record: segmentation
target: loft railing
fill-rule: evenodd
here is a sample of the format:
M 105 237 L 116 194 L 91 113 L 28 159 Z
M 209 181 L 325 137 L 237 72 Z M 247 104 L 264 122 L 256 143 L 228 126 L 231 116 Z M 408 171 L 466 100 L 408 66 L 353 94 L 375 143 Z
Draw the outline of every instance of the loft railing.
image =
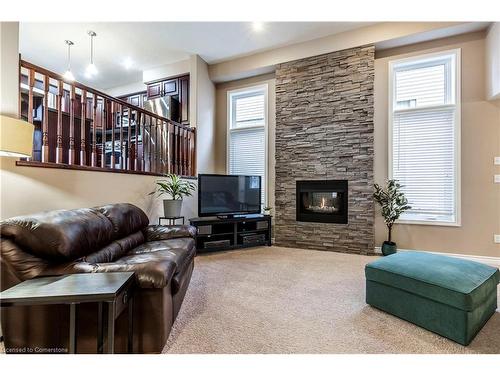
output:
M 45 167 L 159 175 L 173 173 L 184 176 L 195 176 L 196 170 L 195 141 L 196 143 L 195 129 L 172 121 L 77 82 L 68 82 L 60 75 L 25 61 L 20 60 L 20 85 L 19 112 L 24 119 L 35 125 L 33 154 L 31 158 L 19 161 L 18 165 L 38 166 Z

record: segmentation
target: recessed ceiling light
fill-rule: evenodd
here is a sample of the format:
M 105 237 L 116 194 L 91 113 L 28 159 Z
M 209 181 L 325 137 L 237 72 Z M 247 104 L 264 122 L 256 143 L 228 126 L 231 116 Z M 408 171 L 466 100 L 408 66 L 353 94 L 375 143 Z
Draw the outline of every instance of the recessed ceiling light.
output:
M 133 64 L 132 58 L 128 57 L 123 61 L 123 64 L 124 68 L 128 70 L 132 68 Z
M 264 28 L 264 23 L 262 22 L 252 22 L 252 27 L 254 31 L 259 32 L 263 30 Z

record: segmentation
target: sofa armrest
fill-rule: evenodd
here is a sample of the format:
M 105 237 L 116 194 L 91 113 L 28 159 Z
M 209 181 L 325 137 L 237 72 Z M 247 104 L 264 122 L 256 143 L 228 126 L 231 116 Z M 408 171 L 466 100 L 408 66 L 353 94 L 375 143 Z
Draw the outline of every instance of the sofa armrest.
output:
M 196 228 L 192 226 L 188 225 L 174 225 L 170 226 L 154 225 L 148 225 L 143 231 L 146 241 L 146 242 L 164 240 L 172 239 L 177 238 L 188 237 L 195 238 L 196 234 Z

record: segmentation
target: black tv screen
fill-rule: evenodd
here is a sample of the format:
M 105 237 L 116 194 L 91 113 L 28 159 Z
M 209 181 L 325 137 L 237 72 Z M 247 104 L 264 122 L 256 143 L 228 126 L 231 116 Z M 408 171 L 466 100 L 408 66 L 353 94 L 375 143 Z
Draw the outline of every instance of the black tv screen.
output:
M 255 176 L 226 175 L 204 174 L 200 174 L 198 177 L 198 214 L 200 217 L 205 216 L 219 216 L 261 213 L 261 176 Z

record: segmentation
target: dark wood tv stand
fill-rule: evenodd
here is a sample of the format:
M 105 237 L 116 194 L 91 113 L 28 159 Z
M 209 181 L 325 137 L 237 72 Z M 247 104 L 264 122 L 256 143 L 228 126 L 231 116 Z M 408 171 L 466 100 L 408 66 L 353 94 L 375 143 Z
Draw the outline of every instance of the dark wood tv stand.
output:
M 189 220 L 191 225 L 197 228 L 196 244 L 198 252 L 226 250 L 266 245 L 271 247 L 271 215 L 249 215 L 224 218 L 210 217 L 193 218 Z

